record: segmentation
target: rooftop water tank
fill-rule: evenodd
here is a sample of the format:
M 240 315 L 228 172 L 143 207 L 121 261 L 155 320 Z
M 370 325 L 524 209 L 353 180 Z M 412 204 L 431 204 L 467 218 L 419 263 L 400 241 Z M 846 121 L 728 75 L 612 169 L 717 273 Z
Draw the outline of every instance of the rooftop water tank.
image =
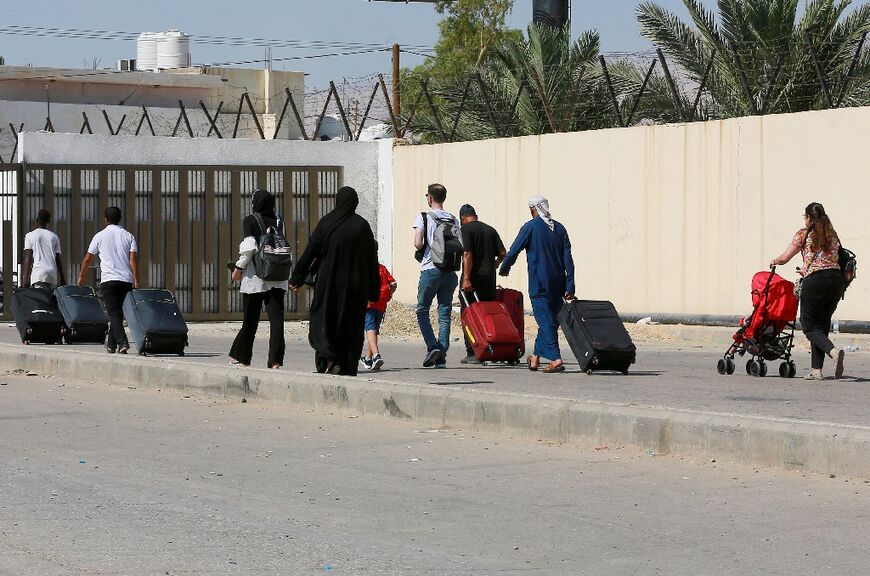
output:
M 161 34 L 157 46 L 157 68 L 161 70 L 188 67 L 190 64 L 190 53 L 189 49 L 190 41 L 189 37 L 184 33 L 177 30 L 170 30 Z
M 158 41 L 160 37 L 160 33 L 144 32 L 139 35 L 137 41 L 137 66 L 139 70 L 150 71 L 156 71 L 158 66 Z

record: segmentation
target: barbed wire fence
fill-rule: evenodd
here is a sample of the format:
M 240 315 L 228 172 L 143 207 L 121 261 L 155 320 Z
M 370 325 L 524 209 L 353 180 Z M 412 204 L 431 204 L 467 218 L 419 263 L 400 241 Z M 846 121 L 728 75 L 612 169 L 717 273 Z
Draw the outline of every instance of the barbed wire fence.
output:
M 151 112 L 148 106 L 131 107 L 113 118 L 106 108 L 92 105 L 82 106 L 79 134 L 95 134 L 232 139 L 237 138 L 282 139 L 282 128 L 293 127 L 286 134 L 296 133 L 304 140 L 338 139 L 352 141 L 360 140 L 366 127 L 380 124 L 387 125 L 385 135 L 407 139 L 417 117 L 425 114 L 431 124 L 430 141 L 451 142 L 462 136 L 457 129 L 468 114 L 470 100 L 483 104 L 493 137 L 513 135 L 520 127 L 517 118 L 517 107 L 523 94 L 534 96 L 549 121 L 538 133 L 560 131 L 559 124 L 538 78 L 523 75 L 513 102 L 498 102 L 478 72 L 467 76 L 461 102 L 448 105 L 431 88 L 431 78 L 409 72 L 403 75 L 401 95 L 413 96 L 401 114 L 396 115 L 395 99 L 385 79 L 388 74 L 381 72 L 332 81 L 326 86 L 307 88 L 302 95 L 286 86 L 269 95 L 253 95 L 241 87 L 238 101 L 220 103 L 211 110 L 200 100 L 193 106 L 180 101 L 173 117 Z M 663 116 L 682 122 L 706 120 L 703 111 L 710 98 L 709 81 L 717 59 L 727 59 L 737 70 L 737 80 L 753 116 L 769 113 L 767 100 L 754 93 L 747 80 L 756 46 L 730 47 L 727 54 L 710 53 L 705 73 L 699 78 L 665 56 L 661 49 L 636 52 L 612 52 L 599 55 L 598 63 L 610 106 L 589 117 L 590 122 L 621 127 L 634 126 L 639 105 L 650 93 L 650 83 L 654 78 L 664 82 L 670 97 L 670 108 Z M 857 48 L 848 71 L 842 78 L 830 79 L 823 73 L 819 54 L 829 48 L 824 43 L 807 37 L 803 59 L 787 65 L 783 61 L 769 73 L 774 83 L 810 63 L 816 75 L 789 84 L 789 90 L 821 93 L 819 109 L 831 109 L 850 104 L 845 99 L 858 66 L 870 58 L 866 32 Z M 49 109 L 44 124 L 30 125 L 14 120 L 0 127 L 0 163 L 14 163 L 21 131 L 57 131 Z M 629 92 L 612 81 L 611 67 L 627 63 L 642 72 L 642 81 Z M 262 112 L 273 102 L 279 102 L 272 127 L 266 128 Z M 327 118 L 333 126 L 326 131 Z

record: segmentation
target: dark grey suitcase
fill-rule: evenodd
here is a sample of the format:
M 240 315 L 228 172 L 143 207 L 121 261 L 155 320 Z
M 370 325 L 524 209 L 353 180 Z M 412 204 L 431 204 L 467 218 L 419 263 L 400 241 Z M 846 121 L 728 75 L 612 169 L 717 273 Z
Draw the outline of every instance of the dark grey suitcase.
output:
M 51 290 L 44 288 L 16 288 L 12 296 L 12 309 L 18 331 L 24 344 L 37 343 L 58 344 L 62 342 L 64 329 L 63 319 L 58 309 L 56 300 Z
M 188 329 L 172 292 L 160 289 L 140 289 L 131 291 L 126 297 L 123 306 L 123 311 L 140 355 L 153 354 L 176 354 L 182 357 L 188 342 L 187 335 Z
M 66 343 L 105 343 L 108 326 L 108 319 L 92 287 L 62 286 L 55 289 L 55 295 L 60 312 L 66 326 L 64 336 Z
M 594 371 L 603 370 L 619 371 L 627 374 L 630 366 L 636 361 L 636 348 L 632 341 L 613 304 L 606 301 L 594 301 L 575 300 L 565 303 L 557 318 L 567 340 L 583 371 L 590 374 Z

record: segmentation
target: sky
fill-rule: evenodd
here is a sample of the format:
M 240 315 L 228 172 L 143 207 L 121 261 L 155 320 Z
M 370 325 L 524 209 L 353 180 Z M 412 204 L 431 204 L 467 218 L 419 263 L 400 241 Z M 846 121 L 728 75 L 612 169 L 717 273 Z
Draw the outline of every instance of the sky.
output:
M 7 2 L 2 11 L 0 26 L 24 26 L 133 32 L 178 29 L 192 35 L 203 35 L 314 41 L 323 40 L 363 44 L 433 46 L 438 39 L 437 24 L 440 17 L 430 4 L 352 0 L 262 0 L 251 2 L 223 0 L 142 0 L 135 2 L 124 0 L 31 0 L 24 2 Z M 73 39 L 0 35 L 0 53 L 9 65 L 91 68 L 96 60 L 101 68 L 114 67 L 117 59 L 136 57 L 136 41 Z M 387 52 L 311 58 L 300 57 L 347 52 L 347 49 L 306 49 L 274 48 L 272 52 L 273 68 L 307 72 L 306 88 L 324 87 L 331 80 L 351 79 L 381 72 L 387 74 L 391 72 L 391 55 Z M 572 0 L 572 25 L 574 32 L 594 28 L 601 31 L 604 52 L 646 50 L 651 46 L 640 37 L 634 11 L 638 2 L 631 0 Z M 192 41 L 191 55 L 194 65 L 264 59 L 264 48 L 244 46 L 198 45 Z M 524 30 L 531 20 L 532 0 L 517 0 L 508 24 Z M 657 0 L 661 4 L 685 16 L 682 0 Z M 402 66 L 414 66 L 423 61 L 420 56 L 402 53 Z M 263 63 L 250 63 L 246 67 L 262 67 Z

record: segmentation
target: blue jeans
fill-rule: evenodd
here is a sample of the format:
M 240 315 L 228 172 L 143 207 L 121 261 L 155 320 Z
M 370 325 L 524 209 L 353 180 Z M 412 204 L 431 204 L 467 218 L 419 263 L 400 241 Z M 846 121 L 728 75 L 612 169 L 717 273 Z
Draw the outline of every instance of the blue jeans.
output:
M 418 299 L 416 309 L 418 323 L 428 351 L 439 348 L 446 354 L 449 347 L 450 337 L 451 317 L 453 297 L 458 285 L 458 277 L 456 272 L 447 272 L 437 269 L 421 270 L 418 288 Z M 429 314 L 432 303 L 437 296 L 438 311 L 439 339 L 435 337 Z

